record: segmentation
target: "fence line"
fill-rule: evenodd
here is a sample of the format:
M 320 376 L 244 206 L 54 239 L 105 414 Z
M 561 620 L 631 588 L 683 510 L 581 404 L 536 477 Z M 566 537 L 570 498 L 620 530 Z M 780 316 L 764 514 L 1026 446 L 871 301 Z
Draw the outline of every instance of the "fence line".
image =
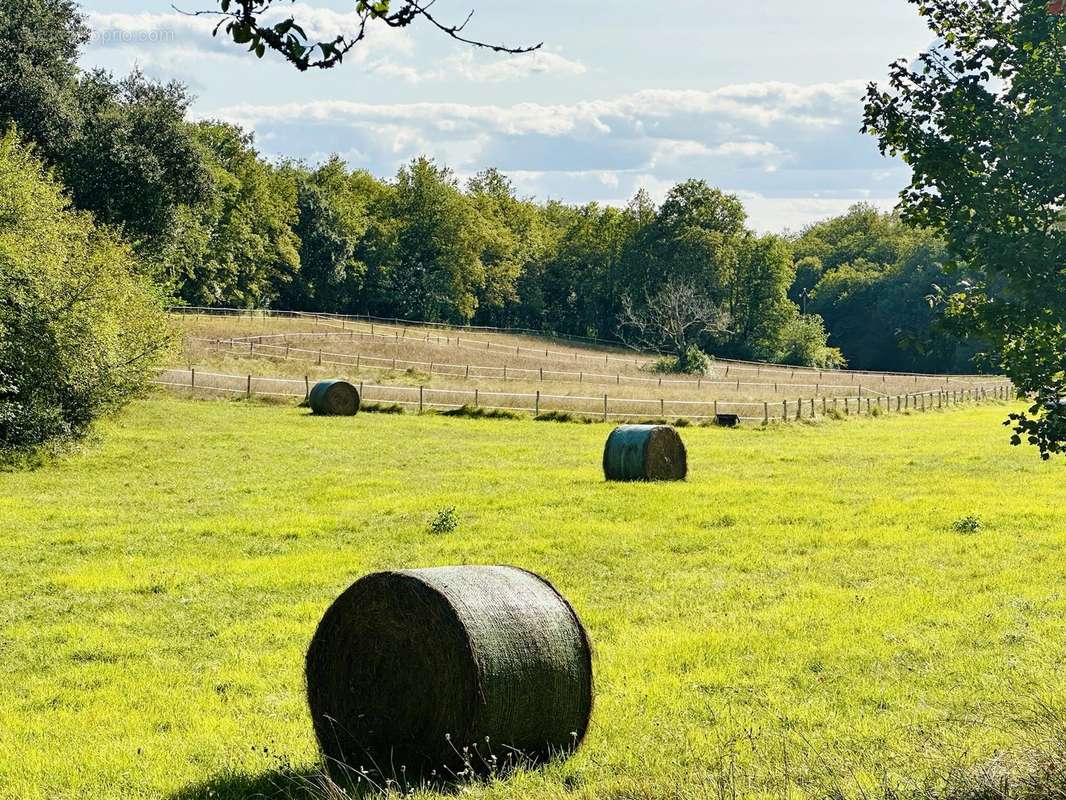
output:
M 408 386 L 367 384 L 359 383 L 362 401 L 416 408 L 420 411 L 435 409 L 453 409 L 469 406 L 482 409 L 533 413 L 537 416 L 550 412 L 565 412 L 603 419 L 675 418 L 696 421 L 716 420 L 726 415 L 735 416 L 740 420 L 768 423 L 772 420 L 800 420 L 828 416 L 832 412 L 847 416 L 902 411 L 923 411 L 992 399 L 1010 399 L 1010 388 L 1005 385 L 981 388 L 945 390 L 872 397 L 802 397 L 777 401 L 744 402 L 727 400 L 699 400 L 645 399 L 617 397 L 555 395 L 543 393 L 515 393 Z M 306 375 L 304 380 L 207 372 L 191 369 L 162 369 L 153 383 L 166 387 L 239 395 L 250 398 L 256 396 L 307 398 L 311 383 Z M 627 411 L 620 406 L 631 405 Z
M 194 307 L 172 307 L 171 312 L 176 313 L 211 316 L 261 316 L 296 319 L 309 319 L 332 328 L 338 321 L 342 331 L 357 331 L 356 325 L 367 324 L 370 329 L 369 334 L 377 338 L 423 341 L 428 344 L 451 345 L 452 337 L 432 336 L 428 333 L 408 337 L 407 333 L 413 326 L 462 330 L 466 329 L 525 335 L 525 329 L 496 329 L 455 326 L 445 326 L 440 323 L 425 323 L 393 319 L 392 324 L 402 324 L 408 327 L 389 327 L 390 321 L 386 318 L 302 312 L 263 310 L 250 312 L 233 309 L 209 309 Z M 732 371 L 761 373 L 769 370 L 789 371 L 794 378 L 796 372 L 843 375 L 859 377 L 891 377 L 913 379 L 916 384 L 923 379 L 950 382 L 971 383 L 996 377 L 985 375 L 958 375 L 850 370 L 818 370 L 814 368 L 730 359 L 715 359 Z M 613 356 L 609 354 L 596 355 L 508 345 L 484 340 L 456 338 L 457 346 L 462 347 L 513 352 L 518 355 L 524 352 L 541 357 L 568 360 L 589 360 L 632 364 L 638 367 L 653 363 L 655 359 Z M 275 334 L 272 337 L 303 336 L 330 336 L 315 332 Z M 237 340 L 258 339 L 268 337 L 236 337 Z M 378 330 L 393 331 L 393 335 L 378 333 Z M 544 333 L 530 332 L 545 337 Z M 350 321 L 352 328 L 346 327 Z
M 543 368 L 497 367 L 469 364 L 451 364 L 446 362 L 424 361 L 318 350 L 261 342 L 276 336 L 230 339 L 212 339 L 201 337 L 187 337 L 192 341 L 214 345 L 216 350 L 250 356 L 259 355 L 282 360 L 294 360 L 323 365 L 388 369 L 427 368 L 430 376 L 437 374 L 463 379 L 529 380 L 543 382 L 587 383 L 605 385 L 632 384 L 703 388 L 719 387 L 734 388 L 738 393 L 745 387 L 767 390 L 772 386 L 775 395 L 785 390 L 813 390 L 814 396 L 821 396 L 824 390 L 849 392 L 856 391 L 858 396 L 887 396 L 891 394 L 863 384 L 799 383 L 766 380 L 757 382 L 708 378 L 686 379 L 660 377 L 656 378 L 578 371 L 547 370 Z M 972 384 L 967 388 L 988 388 L 1010 384 L 1002 381 L 993 381 L 981 384 Z M 951 386 L 945 382 L 944 388 Z

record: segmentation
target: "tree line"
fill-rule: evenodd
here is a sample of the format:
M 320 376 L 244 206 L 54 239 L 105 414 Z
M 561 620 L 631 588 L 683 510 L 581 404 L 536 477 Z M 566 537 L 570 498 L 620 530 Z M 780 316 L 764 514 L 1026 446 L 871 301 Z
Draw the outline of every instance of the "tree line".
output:
M 742 201 L 702 180 L 680 181 L 659 204 L 641 190 L 624 207 L 539 201 L 520 196 L 506 175 L 489 168 L 462 182 L 446 165 L 420 156 L 385 179 L 348 166 L 336 156 L 317 165 L 266 159 L 257 151 L 252 133 L 219 121 L 190 122 L 188 88 L 148 79 L 138 71 L 124 77 L 78 69 L 77 57 L 90 32 L 71 0 L 0 0 L 0 129 L 4 134 L 1 206 L 24 190 L 37 202 L 0 215 L 0 330 L 8 340 L 0 352 L 0 423 L 35 405 L 46 375 L 30 378 L 14 360 L 15 342 L 43 319 L 49 320 L 52 351 L 109 352 L 109 362 L 142 365 L 159 349 L 141 335 L 125 341 L 118 328 L 147 331 L 165 302 L 381 315 L 440 322 L 516 326 L 557 333 L 657 344 L 679 369 L 704 368 L 700 353 L 808 365 L 908 371 L 971 371 L 977 346 L 944 327 L 932 296 L 964 277 L 937 235 L 864 205 L 793 234 L 759 235 L 750 228 Z M 29 235 L 31 219 L 54 232 L 76 227 L 89 248 L 100 246 L 126 309 L 105 314 L 99 291 L 78 323 L 49 307 L 54 286 L 38 279 L 19 239 Z M 661 325 L 662 309 L 683 307 L 699 317 L 649 337 L 649 326 Z M 54 273 L 77 275 L 82 269 L 76 248 L 55 255 Z M 59 380 L 51 404 L 78 394 Z M 98 386 L 89 394 L 103 406 L 115 399 Z M 0 438 L 19 439 L 18 425 L 8 424 Z M 119 396 L 131 381 L 109 384 Z M 76 291 L 69 309 L 81 313 Z

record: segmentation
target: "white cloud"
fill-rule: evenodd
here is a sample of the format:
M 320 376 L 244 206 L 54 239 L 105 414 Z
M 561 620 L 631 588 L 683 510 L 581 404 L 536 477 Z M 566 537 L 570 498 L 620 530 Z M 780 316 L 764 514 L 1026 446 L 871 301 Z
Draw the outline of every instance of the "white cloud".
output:
M 861 83 L 849 82 L 808 86 L 779 83 L 731 86 L 712 91 L 646 90 L 609 99 L 557 104 L 517 103 L 506 105 L 431 102 L 378 104 L 331 100 L 271 105 L 236 104 L 202 115 L 231 121 L 270 135 L 261 141 L 268 153 L 316 159 L 333 152 L 346 154 L 352 164 L 387 176 L 408 159 L 423 153 L 441 160 L 464 175 L 492 165 L 510 174 L 522 192 L 572 201 L 623 202 L 641 187 L 659 200 L 676 181 L 695 176 L 745 196 L 754 222 L 760 228 L 794 227 L 867 198 L 891 204 L 896 190 L 906 181 L 906 167 L 880 157 L 874 142 L 859 135 Z

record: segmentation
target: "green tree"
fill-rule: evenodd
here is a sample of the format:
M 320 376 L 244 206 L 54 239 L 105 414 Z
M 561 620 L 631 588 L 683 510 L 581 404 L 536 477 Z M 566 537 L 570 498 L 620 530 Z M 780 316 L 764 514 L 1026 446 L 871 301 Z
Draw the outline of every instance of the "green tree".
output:
M 735 246 L 736 254 L 732 272 L 722 274 L 726 296 L 725 308 L 731 322 L 724 343 L 727 349 L 733 353 L 757 358 L 774 359 L 780 349 L 780 338 L 785 325 L 797 316 L 799 310 L 788 298 L 788 290 L 794 278 L 795 272 L 787 242 L 776 236 L 756 237 L 746 233 Z
M 135 255 L 111 230 L 96 225 L 87 213 L 72 211 L 61 187 L 47 174 L 44 167 L 10 131 L 0 139 L 0 451 L 22 451 L 83 433 L 97 416 L 125 402 L 145 385 L 156 357 L 169 340 L 161 294 L 150 279 L 141 272 Z
M 478 216 L 481 226 L 483 246 L 481 260 L 485 268 L 485 283 L 478 295 L 478 317 L 480 321 L 495 324 L 507 324 L 510 311 L 518 301 L 518 283 L 520 278 L 542 254 L 544 245 L 539 215 L 533 203 L 517 199 L 512 182 L 496 169 L 488 169 L 479 173 L 467 182 L 467 194 Z
M 0 131 L 17 125 L 22 139 L 35 145 L 39 156 L 56 171 L 69 190 L 76 207 L 91 211 L 99 222 L 121 227 L 140 254 L 158 260 L 173 241 L 172 233 L 179 206 L 204 201 L 210 189 L 207 172 L 183 120 L 190 100 L 184 87 L 174 83 L 164 85 L 147 80 L 139 71 L 119 81 L 100 71 L 82 75 L 77 66 L 79 51 L 90 35 L 76 6 L 67 0 L 0 0 Z
M 912 184 L 900 195 L 904 217 L 919 227 L 930 227 L 946 237 L 955 264 L 963 263 L 977 276 L 971 285 L 945 299 L 947 307 L 960 327 L 989 342 L 988 363 L 1003 370 L 1034 401 L 1028 412 L 1012 415 L 1015 445 L 1025 440 L 1038 447 L 1044 459 L 1066 448 L 1066 309 L 1066 233 L 1059 224 L 1066 199 L 1066 76 L 1066 17 L 1050 15 L 1046 2 L 1000 0 L 911 0 L 939 41 L 913 65 L 901 60 L 892 65 L 887 88 L 870 85 L 866 98 L 865 129 L 877 137 L 883 153 L 902 156 L 912 168 Z
M 175 227 L 180 207 L 205 202 L 211 190 L 210 176 L 185 116 L 190 100 L 186 88 L 177 83 L 162 84 L 148 80 L 138 71 L 117 82 L 104 72 L 98 71 L 82 76 L 77 92 L 82 118 L 80 132 L 68 143 L 57 166 L 78 207 L 92 212 L 98 221 L 120 227 L 141 254 L 160 259 L 174 242 Z
M 746 213 L 740 200 L 711 187 L 703 180 L 688 180 L 673 187 L 658 210 L 653 221 L 642 227 L 626 260 L 625 283 L 635 295 L 644 295 L 670 278 L 693 281 L 718 304 L 728 297 L 730 276 L 735 273 L 739 247 L 746 234 Z
M 297 189 L 298 218 L 294 231 L 300 240 L 299 253 L 300 268 L 291 283 L 282 287 L 281 302 L 286 308 L 347 313 L 357 309 L 362 294 L 367 267 L 359 255 L 359 248 L 370 225 L 368 205 L 372 197 L 362 191 L 360 178 L 354 180 L 341 160 L 335 156 L 312 172 L 293 168 Z
M 931 231 L 913 228 L 894 213 L 885 213 L 866 205 L 856 205 L 845 214 L 808 226 L 792 244 L 798 272 L 789 295 L 803 303 L 805 297 L 807 310 L 822 315 L 834 345 L 840 348 L 853 368 L 901 371 L 972 371 L 975 346 L 949 331 L 942 323 L 942 310 L 929 302 L 939 287 L 953 287 L 965 274 L 950 275 L 945 266 L 950 258 L 943 240 Z
M 481 257 L 484 247 L 484 234 L 472 204 L 460 191 L 451 171 L 426 158 L 418 158 L 399 170 L 386 211 L 395 226 L 382 237 L 386 246 L 378 251 L 383 298 L 398 315 L 422 320 L 466 323 L 472 319 L 477 309 L 478 295 L 485 285 L 486 273 Z
M 89 31 L 72 0 L 0 0 L 0 130 L 16 124 L 23 140 L 35 143 L 44 159 L 52 163 L 61 159 L 72 136 L 76 136 L 81 126 L 81 112 L 76 94 L 78 74 L 77 60 L 80 48 L 89 38 Z
M 254 137 L 234 126 L 205 121 L 192 129 L 201 152 L 209 166 L 214 190 L 207 202 L 179 211 L 176 244 L 167 260 L 168 274 L 178 296 L 192 304 L 250 307 L 271 305 L 294 279 L 300 266 L 299 240 L 293 230 L 298 218 L 295 176 L 289 171 L 275 169 L 260 158 L 254 147 Z

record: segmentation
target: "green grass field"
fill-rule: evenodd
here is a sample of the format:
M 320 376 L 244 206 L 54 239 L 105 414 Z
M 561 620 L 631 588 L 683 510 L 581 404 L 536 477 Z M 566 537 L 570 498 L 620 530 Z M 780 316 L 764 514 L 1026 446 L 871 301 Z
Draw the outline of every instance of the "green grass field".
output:
M 155 397 L 106 422 L 83 450 L 31 472 L 0 473 L 0 798 L 253 798 L 314 776 L 317 756 L 303 697 L 302 656 L 323 610 L 351 580 L 376 569 L 464 563 L 512 563 L 545 575 L 573 602 L 594 640 L 597 698 L 588 739 L 575 758 L 540 771 L 462 789 L 469 796 L 627 798 L 821 795 L 831 785 L 851 795 L 884 781 L 904 786 L 937 775 L 953 760 L 978 761 L 1018 736 L 1016 714 L 1065 690 L 1066 467 L 1008 445 L 1002 405 L 824 424 L 731 430 L 686 428 L 691 479 L 674 485 L 607 485 L 599 469 L 607 426 L 376 415 L 324 420 L 292 407 Z M 428 529 L 438 510 L 456 507 L 459 529 L 439 536 Z M 976 533 L 954 523 L 971 515 L 980 521 Z

